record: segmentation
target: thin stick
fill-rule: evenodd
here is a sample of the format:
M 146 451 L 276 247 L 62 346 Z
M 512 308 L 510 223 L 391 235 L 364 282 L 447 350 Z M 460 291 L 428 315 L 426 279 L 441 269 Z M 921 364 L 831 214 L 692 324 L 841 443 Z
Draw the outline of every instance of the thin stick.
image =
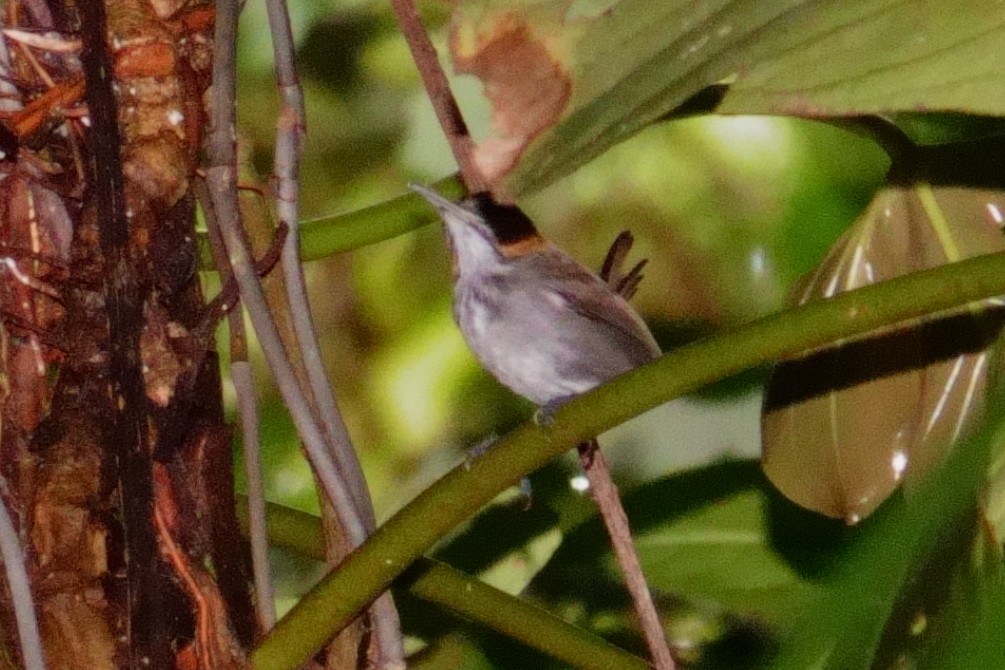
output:
M 268 539 L 266 531 L 266 506 L 261 465 L 260 416 L 252 368 L 247 360 L 231 360 L 231 377 L 236 393 L 241 425 L 242 446 L 248 483 L 249 527 L 254 581 L 256 593 L 256 609 L 262 631 L 266 632 L 274 626 L 277 618 L 274 589 L 270 571 L 268 553 Z
M 353 504 L 348 485 L 341 477 L 328 457 L 324 435 L 299 384 L 265 297 L 242 226 L 238 204 L 235 135 L 236 59 L 235 55 L 237 6 L 236 0 L 221 0 L 217 3 L 216 48 L 213 76 L 212 130 L 207 148 L 208 164 L 206 175 L 210 196 L 231 266 L 274 378 L 322 486 L 337 511 L 352 509 Z M 346 515 L 338 520 L 358 544 L 366 537 L 365 528 L 356 515 Z
M 299 353 L 305 367 L 309 388 L 304 390 L 313 398 L 321 421 L 331 442 L 331 455 L 342 476 L 349 482 L 357 513 L 368 531 L 372 532 L 377 524 L 362 470 L 324 368 L 306 288 L 306 283 L 300 256 L 300 232 L 298 203 L 299 185 L 298 180 L 304 134 L 305 109 L 303 95 L 293 60 L 293 39 L 285 0 L 267 0 L 266 5 L 269 17 L 274 48 L 276 76 L 283 104 L 277 125 L 274 178 L 278 219 L 288 226 L 289 233 L 282 251 L 282 264 L 288 301 Z
M 282 263 L 288 302 L 299 352 L 306 374 L 309 388 L 304 390 L 312 399 L 328 439 L 329 455 L 344 481 L 348 483 L 353 508 L 337 515 L 354 514 L 369 535 L 376 527 L 376 519 L 363 472 L 325 370 L 307 293 L 306 282 L 300 258 L 300 236 L 298 202 L 299 187 L 298 180 L 305 126 L 305 108 L 303 94 L 295 67 L 293 39 L 286 0 L 268 0 L 266 4 L 272 36 L 277 81 L 283 103 L 277 125 L 274 171 L 278 218 L 288 226 L 289 232 L 282 253 Z M 389 670 L 405 667 L 403 641 L 398 614 L 389 590 L 376 599 L 370 611 L 376 667 Z M 350 537 L 349 545 L 355 549 L 363 540 Z M 334 507 L 339 501 L 329 499 Z
M 463 182 L 469 193 L 488 191 L 488 184 L 473 158 L 474 143 L 442 69 L 436 51 L 420 18 L 412 0 L 390 0 L 401 30 L 409 47 L 438 120 L 458 164 Z
M 612 478 L 609 465 L 594 439 L 578 446 L 580 462 L 588 478 L 592 497 L 598 507 L 611 541 L 615 556 L 624 575 L 626 587 L 632 600 L 654 667 L 658 670 L 675 670 L 675 663 L 670 653 L 662 622 L 657 612 L 637 555 L 626 514 Z
M 0 500 L 0 551 L 12 599 L 21 652 L 26 670 L 45 670 L 46 666 L 36 613 L 23 553 L 21 542 L 5 501 Z M 5 494 L 8 490 L 6 481 L 0 475 L 0 488 Z
M 589 481 L 591 494 L 607 530 L 615 556 L 620 566 L 654 666 L 658 670 L 672 670 L 676 667 L 668 646 L 663 625 L 655 606 L 636 551 L 627 516 L 622 504 L 607 461 L 600 449 L 596 438 L 577 446 L 580 462 Z M 600 277 L 627 300 L 636 292 L 645 260 L 626 273 L 623 267 L 634 241 L 631 234 L 625 230 L 615 239 L 600 270 Z
M 274 590 L 269 566 L 264 489 L 261 465 L 260 416 L 252 369 L 247 360 L 247 343 L 242 309 L 228 310 L 228 319 L 230 339 L 231 375 L 236 395 L 241 427 L 242 447 L 248 484 L 249 526 L 253 577 L 256 595 L 256 611 L 262 632 L 268 632 L 274 626 L 277 618 Z M 205 184 L 201 179 L 194 182 L 197 195 L 203 204 L 211 250 L 223 287 L 231 282 L 233 276 Z

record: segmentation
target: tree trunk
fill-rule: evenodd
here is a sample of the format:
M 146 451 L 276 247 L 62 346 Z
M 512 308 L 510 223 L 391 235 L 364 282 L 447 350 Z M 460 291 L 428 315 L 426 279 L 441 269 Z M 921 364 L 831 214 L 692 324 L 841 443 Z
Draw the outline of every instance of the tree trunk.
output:
M 248 586 L 246 554 L 234 514 L 230 429 L 223 420 L 219 372 L 196 270 L 195 204 L 192 189 L 206 116 L 202 104 L 212 62 L 213 5 L 198 1 L 85 0 L 74 5 L 12 0 L 2 9 L 4 27 L 49 28 L 82 41 L 80 58 L 6 43 L 19 109 L 2 116 L 10 135 L 0 183 L 0 243 L 8 257 L 0 283 L 6 392 L 2 408 L 1 469 L 9 483 L 3 499 L 19 521 L 49 668 L 239 668 L 255 633 Z M 16 649 L 10 592 L 4 591 L 2 613 L 5 648 Z

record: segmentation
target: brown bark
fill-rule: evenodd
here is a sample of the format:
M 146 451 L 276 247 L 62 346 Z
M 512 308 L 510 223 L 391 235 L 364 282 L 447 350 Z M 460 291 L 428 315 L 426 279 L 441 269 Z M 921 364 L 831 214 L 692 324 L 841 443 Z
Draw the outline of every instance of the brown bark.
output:
M 1 118 L 18 151 L 0 165 L 0 241 L 27 282 L 10 271 L 0 277 L 0 306 L 6 331 L 0 467 L 12 485 L 5 500 L 20 517 L 28 543 L 28 561 L 49 667 L 126 668 L 242 668 L 243 654 L 255 635 L 245 553 L 234 514 L 230 428 L 224 423 L 217 360 L 204 336 L 204 302 L 195 268 L 194 200 L 191 194 L 205 119 L 202 103 L 211 64 L 212 5 L 207 2 L 91 0 L 52 7 L 55 26 L 45 26 L 13 0 L 3 8 L 5 26 L 52 27 L 81 38 L 81 60 L 11 48 L 24 110 Z M 9 596 L 3 593 L 3 630 L 12 631 Z M 47 91 L 40 70 L 55 82 Z

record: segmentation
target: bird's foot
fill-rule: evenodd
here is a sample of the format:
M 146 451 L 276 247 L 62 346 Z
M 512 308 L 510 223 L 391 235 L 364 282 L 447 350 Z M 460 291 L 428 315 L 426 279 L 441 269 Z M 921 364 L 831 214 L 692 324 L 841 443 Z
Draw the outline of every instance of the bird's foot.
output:
M 492 433 L 471 448 L 467 450 L 463 466 L 466 471 L 470 469 L 475 460 L 487 453 L 499 440 L 499 435 Z M 523 501 L 522 509 L 525 511 L 530 509 L 533 499 L 533 495 L 532 486 L 529 478 L 525 476 L 520 479 L 517 485 L 519 489 L 519 496 Z
M 467 450 L 465 457 L 464 466 L 466 470 L 470 468 L 474 461 L 488 452 L 499 440 L 499 436 L 493 432 L 476 444 Z
M 554 421 L 554 416 L 562 406 L 574 398 L 576 396 L 566 396 L 550 401 L 537 409 L 533 417 L 534 423 L 541 427 L 549 427 Z

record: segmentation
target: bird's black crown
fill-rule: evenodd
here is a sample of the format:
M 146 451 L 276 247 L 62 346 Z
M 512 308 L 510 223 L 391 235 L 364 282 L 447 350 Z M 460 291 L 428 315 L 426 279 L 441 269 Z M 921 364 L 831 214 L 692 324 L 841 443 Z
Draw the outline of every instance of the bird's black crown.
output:
M 480 192 L 471 196 L 469 200 L 474 211 L 479 214 L 494 234 L 499 244 L 504 245 L 513 244 L 538 235 L 535 226 L 529 217 L 519 208 L 513 205 L 504 205 L 497 202 L 489 192 Z

